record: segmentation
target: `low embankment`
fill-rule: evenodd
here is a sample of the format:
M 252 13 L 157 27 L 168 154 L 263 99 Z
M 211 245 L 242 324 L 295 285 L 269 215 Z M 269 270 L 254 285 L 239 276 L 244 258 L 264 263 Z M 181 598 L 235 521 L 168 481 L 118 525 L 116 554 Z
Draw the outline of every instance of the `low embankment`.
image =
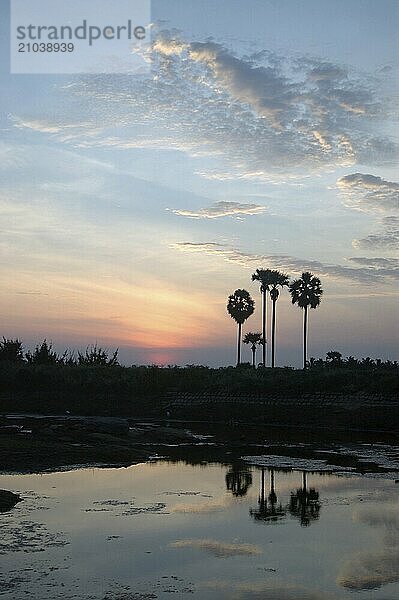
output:
M 393 431 L 399 427 L 399 372 L 397 368 L 313 368 L 306 371 L 290 369 L 252 369 L 246 366 L 215 369 L 197 366 L 159 368 L 155 366 L 123 367 L 119 366 L 39 365 L 19 365 L 0 361 L 1 412 L 123 416 L 133 418 L 163 418 L 227 422 L 234 421 L 286 426 L 327 427 Z
M 207 393 L 202 392 L 197 394 L 185 393 L 170 393 L 164 401 L 165 409 L 171 418 L 179 419 L 227 422 L 255 423 L 265 425 L 299 428 L 319 428 L 317 429 L 399 432 L 399 401 L 393 396 L 360 392 L 353 394 L 325 393 L 302 394 L 291 397 L 283 394 L 269 393 L 262 394 Z

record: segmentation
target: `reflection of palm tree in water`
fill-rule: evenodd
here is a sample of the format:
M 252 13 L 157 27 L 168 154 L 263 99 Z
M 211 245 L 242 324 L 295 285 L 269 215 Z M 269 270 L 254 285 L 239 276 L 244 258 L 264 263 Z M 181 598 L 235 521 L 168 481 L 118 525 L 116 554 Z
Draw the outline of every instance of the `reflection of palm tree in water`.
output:
M 301 526 L 309 526 L 311 523 L 319 518 L 320 509 L 319 494 L 314 488 L 307 488 L 307 472 L 303 472 L 302 488 L 297 489 L 296 492 L 291 492 L 290 501 L 287 508 L 292 515 L 300 520 Z
M 233 463 L 230 470 L 226 474 L 226 484 L 227 490 L 231 491 L 235 497 L 242 497 L 246 495 L 249 488 L 252 484 L 252 474 L 247 468 L 243 468 L 241 464 L 237 463 Z
M 276 521 L 282 518 L 286 513 L 281 504 L 277 502 L 277 496 L 275 490 L 275 477 L 273 468 L 270 471 L 270 492 L 267 498 L 265 492 L 265 470 L 263 467 L 261 471 L 260 492 L 258 502 L 258 509 L 250 509 L 250 515 L 256 520 L 272 522 Z

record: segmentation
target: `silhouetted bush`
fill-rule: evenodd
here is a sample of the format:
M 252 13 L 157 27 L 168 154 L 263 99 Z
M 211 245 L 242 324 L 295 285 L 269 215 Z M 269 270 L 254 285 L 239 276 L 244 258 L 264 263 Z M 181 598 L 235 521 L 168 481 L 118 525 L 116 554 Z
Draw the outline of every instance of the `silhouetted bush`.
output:
M 92 365 L 109 366 L 116 366 L 119 364 L 117 359 L 118 353 L 118 348 L 110 358 L 108 355 L 108 351 L 100 347 L 95 344 L 87 347 L 85 353 L 78 352 L 78 357 L 77 362 L 79 365 L 94 366 Z
M 311 357 L 308 363 L 308 369 L 350 369 L 373 370 L 377 369 L 392 370 L 394 371 L 399 369 L 399 365 L 397 361 L 392 361 L 388 360 L 384 361 L 381 359 L 373 359 L 369 357 L 358 359 L 351 356 L 344 358 L 340 352 L 336 351 L 329 351 L 326 355 L 325 361 L 321 358 L 317 359 Z
M 24 363 L 24 358 L 22 342 L 17 339 L 8 339 L 4 337 L 0 343 L 0 361 L 7 361 L 15 363 Z
M 56 364 L 62 362 L 62 358 L 59 357 L 52 347 L 52 342 L 48 343 L 44 339 L 41 345 L 37 345 L 32 353 L 28 351 L 25 356 L 26 360 L 29 364 L 38 364 L 45 365 Z

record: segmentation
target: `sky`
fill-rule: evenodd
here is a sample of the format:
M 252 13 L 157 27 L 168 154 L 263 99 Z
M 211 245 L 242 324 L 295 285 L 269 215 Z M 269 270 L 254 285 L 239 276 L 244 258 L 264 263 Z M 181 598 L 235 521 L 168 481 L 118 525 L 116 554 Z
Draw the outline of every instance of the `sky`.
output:
M 258 268 L 280 269 L 295 279 L 306 269 L 320 277 L 324 291 L 322 304 L 310 313 L 309 356 L 322 356 L 332 348 L 346 355 L 399 359 L 399 186 L 397 174 L 399 133 L 398 120 L 398 2 L 394 0 L 153 0 L 152 5 L 152 42 L 146 58 L 152 62 L 149 75 L 10 75 L 8 43 L 9 2 L 2 0 L 0 6 L 1 30 L 0 162 L 1 258 L 0 314 L 3 336 L 21 338 L 28 349 L 46 337 L 57 348 L 83 348 L 95 342 L 110 349 L 118 347 L 122 363 L 234 365 L 237 327 L 226 311 L 227 296 L 238 288 L 246 288 L 255 299 L 255 314 L 245 323 L 244 332 L 261 330 L 260 292 L 250 275 Z M 292 305 L 285 289 L 278 300 L 276 364 L 301 366 L 302 311 Z M 244 348 L 243 360 L 250 360 L 250 348 Z

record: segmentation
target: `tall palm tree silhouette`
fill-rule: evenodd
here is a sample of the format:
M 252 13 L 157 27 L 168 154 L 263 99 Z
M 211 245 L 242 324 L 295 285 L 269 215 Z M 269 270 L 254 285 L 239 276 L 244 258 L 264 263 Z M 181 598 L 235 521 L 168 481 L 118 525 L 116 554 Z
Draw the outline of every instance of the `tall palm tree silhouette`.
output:
M 252 274 L 252 281 L 256 281 L 260 282 L 260 290 L 262 298 L 262 337 L 263 341 L 262 346 L 262 358 L 263 366 L 266 367 L 267 359 L 266 353 L 267 345 L 266 347 L 267 341 L 267 291 L 269 291 L 269 285 L 271 282 L 270 278 L 272 271 L 269 269 L 256 269 L 255 273 Z
M 319 278 L 315 276 L 310 272 L 303 272 L 301 277 L 291 283 L 289 289 L 293 304 L 298 304 L 299 307 L 304 310 L 303 339 L 303 368 L 306 369 L 307 365 L 307 339 L 308 317 L 308 308 L 317 308 L 320 304 L 323 291 L 321 287 L 321 282 Z
M 278 288 L 280 287 L 282 288 L 289 285 L 289 279 L 287 275 L 277 270 L 271 270 L 269 276 L 269 283 L 270 297 L 272 301 L 272 330 L 271 328 L 272 336 L 272 346 L 271 365 L 273 369 L 275 365 L 275 343 L 276 321 L 276 303 L 278 299 L 280 292 Z
M 238 289 L 228 297 L 227 310 L 231 317 L 237 322 L 238 326 L 237 355 L 237 366 L 241 363 L 241 333 L 243 324 L 253 313 L 255 304 L 248 291 L 243 289 Z
M 258 344 L 262 344 L 263 342 L 262 334 L 258 332 L 252 333 L 254 332 L 248 332 L 245 336 L 243 340 L 244 344 L 251 344 L 252 358 L 252 365 L 254 369 L 256 365 L 256 352 L 257 346 Z

